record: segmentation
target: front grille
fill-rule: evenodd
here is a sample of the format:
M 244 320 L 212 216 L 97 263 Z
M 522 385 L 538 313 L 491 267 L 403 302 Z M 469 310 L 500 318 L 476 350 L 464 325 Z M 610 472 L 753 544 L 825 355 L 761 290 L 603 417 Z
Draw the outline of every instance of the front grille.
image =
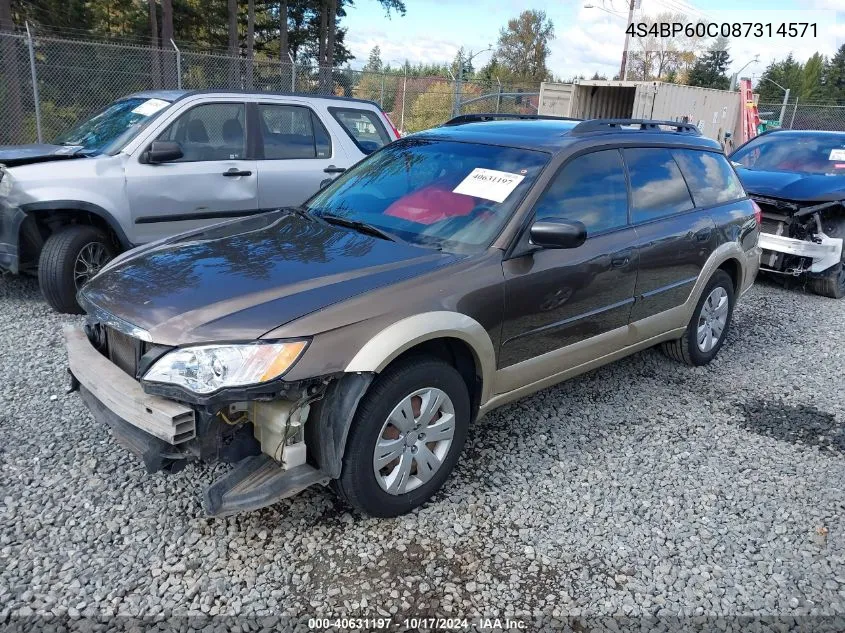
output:
M 136 377 L 138 360 L 140 357 L 140 351 L 141 341 L 125 334 L 111 327 L 106 326 L 106 333 L 107 357 L 116 365 L 126 373 L 134 378 Z
M 762 220 L 761 228 L 762 232 L 777 235 L 781 233 L 783 224 L 782 222 L 764 217 Z

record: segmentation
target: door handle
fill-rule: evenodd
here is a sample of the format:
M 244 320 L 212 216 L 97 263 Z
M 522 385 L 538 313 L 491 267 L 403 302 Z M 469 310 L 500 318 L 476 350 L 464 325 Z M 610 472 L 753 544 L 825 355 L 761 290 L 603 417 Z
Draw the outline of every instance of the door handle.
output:
M 712 229 L 706 228 L 698 231 L 693 234 L 695 241 L 702 242 L 706 242 L 710 240 L 712 233 Z
M 252 171 L 246 170 L 239 170 L 235 168 L 232 168 L 222 174 L 223 176 L 228 177 L 248 176 L 252 175 Z
M 342 173 L 346 171 L 346 169 L 341 167 L 337 167 L 333 165 L 330 165 L 324 169 L 324 173 L 334 174 L 338 173 Z
M 611 259 L 611 268 L 620 268 L 624 267 L 628 265 L 630 261 L 630 254 L 626 253 L 625 254 L 621 254 Z

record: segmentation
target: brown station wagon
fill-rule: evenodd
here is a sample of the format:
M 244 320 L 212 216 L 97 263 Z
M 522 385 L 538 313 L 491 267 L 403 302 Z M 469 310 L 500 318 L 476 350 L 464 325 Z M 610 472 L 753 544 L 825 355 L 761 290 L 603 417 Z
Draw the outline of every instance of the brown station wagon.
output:
M 569 121 L 563 119 L 466 115 L 435 129 L 399 140 L 370 155 L 300 207 L 256 215 L 149 244 L 118 257 L 82 289 L 78 298 L 88 315 L 86 326 L 65 331 L 73 383 L 96 418 L 110 426 L 116 439 L 140 456 L 149 471 L 176 471 L 193 459 L 237 464 L 203 493 L 206 512 L 215 516 L 264 507 L 314 484 L 329 485 L 355 508 L 375 516 L 397 516 L 426 502 L 443 484 L 459 457 L 471 422 L 496 407 L 642 349 L 661 344 L 670 357 L 695 366 L 709 363 L 724 344 L 736 300 L 752 285 L 759 266 L 759 214 L 718 145 L 686 123 L 620 120 Z

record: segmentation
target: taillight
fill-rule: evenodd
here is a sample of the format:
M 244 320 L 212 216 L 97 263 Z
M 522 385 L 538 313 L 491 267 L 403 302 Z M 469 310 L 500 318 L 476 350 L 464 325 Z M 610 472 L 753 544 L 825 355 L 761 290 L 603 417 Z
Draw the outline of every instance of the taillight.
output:
M 754 210 L 755 219 L 759 227 L 762 223 L 762 210 L 760 206 L 755 202 L 757 201 L 751 200 Z
M 398 130 L 392 122 L 390 118 L 386 113 L 382 111 L 382 114 L 390 127 L 392 130 L 394 134 L 397 139 L 401 136 Z

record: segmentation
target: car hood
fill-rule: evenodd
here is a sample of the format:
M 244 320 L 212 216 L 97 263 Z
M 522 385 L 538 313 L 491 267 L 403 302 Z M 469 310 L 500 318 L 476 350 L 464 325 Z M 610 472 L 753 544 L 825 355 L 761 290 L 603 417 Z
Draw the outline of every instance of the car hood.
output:
M 370 290 L 416 276 L 458 261 L 462 257 L 404 243 L 384 240 L 288 211 L 277 211 L 191 233 L 138 249 L 96 276 L 80 293 L 81 304 L 96 318 L 113 318 L 146 331 L 153 342 L 168 345 L 227 340 L 252 340 L 295 319 Z
M 85 157 L 84 148 L 80 146 L 67 146 L 47 144 L 27 144 L 25 145 L 0 145 L 0 163 L 10 167 L 20 165 L 72 158 Z
M 759 171 L 737 168 L 737 172 L 746 191 L 750 194 L 799 202 L 821 202 L 845 199 L 845 175 L 818 175 L 789 172 Z

